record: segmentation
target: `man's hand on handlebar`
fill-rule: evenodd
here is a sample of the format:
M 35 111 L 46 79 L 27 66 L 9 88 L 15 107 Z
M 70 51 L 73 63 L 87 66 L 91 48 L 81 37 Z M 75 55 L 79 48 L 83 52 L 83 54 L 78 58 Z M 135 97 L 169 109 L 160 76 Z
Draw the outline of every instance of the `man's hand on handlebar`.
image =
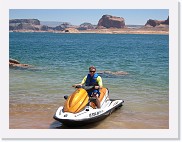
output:
M 76 84 L 72 85 L 72 87 L 78 88 L 82 87 L 82 84 Z
M 100 89 L 100 86 L 95 86 L 95 89 Z

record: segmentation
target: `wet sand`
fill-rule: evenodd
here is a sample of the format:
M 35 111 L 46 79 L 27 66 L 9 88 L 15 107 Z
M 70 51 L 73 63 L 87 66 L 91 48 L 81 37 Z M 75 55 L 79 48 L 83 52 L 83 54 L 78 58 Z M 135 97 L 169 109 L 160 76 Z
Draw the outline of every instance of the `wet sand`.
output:
M 119 109 L 114 112 L 109 116 L 105 119 L 99 122 L 92 124 L 80 127 L 75 127 L 70 129 L 168 129 L 169 128 L 168 115 L 159 115 L 157 114 L 151 115 L 152 111 L 147 113 L 146 107 L 142 109 L 144 110 L 140 110 L 143 108 L 134 108 L 125 104 L 127 105 L 124 105 Z M 59 122 L 53 119 L 53 116 L 55 112 L 59 106 L 59 104 L 10 104 L 10 115 L 9 128 L 12 129 L 69 129 L 71 128 L 69 127 L 64 126 Z M 157 107 L 153 107 L 154 111 L 156 111 Z M 147 108 L 150 109 L 152 108 Z

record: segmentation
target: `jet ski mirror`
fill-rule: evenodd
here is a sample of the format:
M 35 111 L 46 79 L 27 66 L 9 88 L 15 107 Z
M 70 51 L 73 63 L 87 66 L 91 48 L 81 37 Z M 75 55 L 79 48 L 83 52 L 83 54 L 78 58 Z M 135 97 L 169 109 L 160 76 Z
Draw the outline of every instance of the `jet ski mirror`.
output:
M 75 88 L 82 88 L 82 86 L 80 85 L 76 85 Z
M 66 96 L 65 94 L 64 99 L 67 100 L 68 98 L 67 94 Z

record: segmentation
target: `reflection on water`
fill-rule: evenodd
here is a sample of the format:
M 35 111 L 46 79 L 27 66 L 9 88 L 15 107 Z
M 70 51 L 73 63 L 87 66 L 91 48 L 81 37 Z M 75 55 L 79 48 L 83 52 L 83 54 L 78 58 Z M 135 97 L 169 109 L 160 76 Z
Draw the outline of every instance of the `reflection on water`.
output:
M 62 129 L 67 128 L 63 125 L 61 125 L 63 124 L 57 121 L 55 121 L 51 123 L 49 128 L 52 129 Z

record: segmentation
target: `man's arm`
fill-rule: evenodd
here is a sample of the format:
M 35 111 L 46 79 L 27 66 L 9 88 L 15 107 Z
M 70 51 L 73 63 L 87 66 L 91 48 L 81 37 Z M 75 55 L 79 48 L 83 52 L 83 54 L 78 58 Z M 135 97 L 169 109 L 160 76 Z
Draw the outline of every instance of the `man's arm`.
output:
M 85 76 L 82 81 L 81 84 L 81 85 L 85 84 L 87 77 L 88 76 Z
M 101 89 L 103 86 L 102 79 L 99 75 L 97 78 L 98 85 L 100 86 L 95 86 L 95 89 Z

